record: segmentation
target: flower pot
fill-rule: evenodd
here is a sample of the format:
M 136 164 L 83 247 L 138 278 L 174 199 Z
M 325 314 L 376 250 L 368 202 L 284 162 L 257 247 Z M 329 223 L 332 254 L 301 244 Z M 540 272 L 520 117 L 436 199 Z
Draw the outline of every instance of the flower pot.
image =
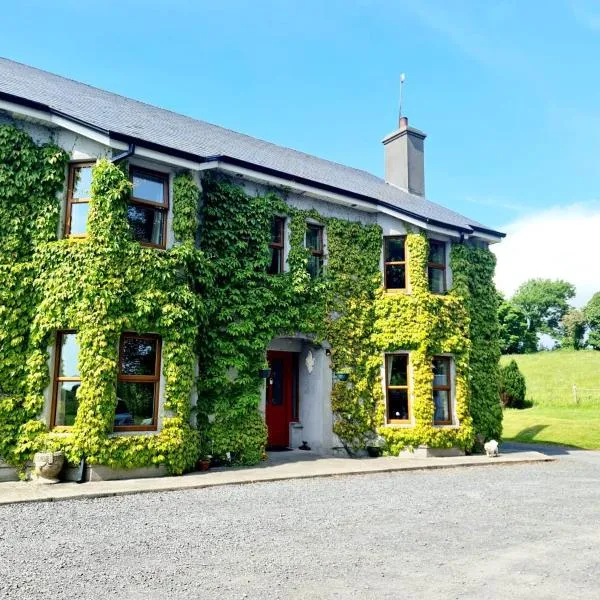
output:
M 208 471 L 211 465 L 211 461 L 208 459 L 204 459 L 197 461 L 197 469 L 200 471 Z
M 367 446 L 366 450 L 369 456 L 370 457 L 380 457 L 382 453 L 382 449 L 378 447 L 374 446 Z
M 58 483 L 58 476 L 64 464 L 64 454 L 61 450 L 57 452 L 42 452 L 34 454 L 34 467 L 37 478 L 37 482 L 47 484 Z

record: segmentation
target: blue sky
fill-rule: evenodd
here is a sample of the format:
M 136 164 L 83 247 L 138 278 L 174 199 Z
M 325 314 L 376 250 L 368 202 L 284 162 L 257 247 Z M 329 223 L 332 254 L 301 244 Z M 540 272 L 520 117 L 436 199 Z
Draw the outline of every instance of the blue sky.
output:
M 562 207 L 578 206 L 585 221 L 600 215 L 598 200 L 598 162 L 600 158 L 600 82 L 597 71 L 600 54 L 600 2 L 580 0 L 312 0 L 158 1 L 48 2 L 22 0 L 4 5 L 0 29 L 0 54 L 69 77 L 329 159 L 382 174 L 383 152 L 380 140 L 396 126 L 400 71 L 407 72 L 404 109 L 412 125 L 426 131 L 427 197 L 496 228 L 511 228 L 551 212 L 560 220 Z M 503 259 L 506 272 L 525 250 L 517 248 L 512 259 Z

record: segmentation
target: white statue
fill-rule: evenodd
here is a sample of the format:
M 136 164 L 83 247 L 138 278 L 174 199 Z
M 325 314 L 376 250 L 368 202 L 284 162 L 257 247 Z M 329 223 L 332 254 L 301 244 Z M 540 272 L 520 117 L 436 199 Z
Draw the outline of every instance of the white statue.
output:
M 491 440 L 484 444 L 484 448 L 488 457 L 497 457 L 498 455 L 498 442 L 495 440 Z

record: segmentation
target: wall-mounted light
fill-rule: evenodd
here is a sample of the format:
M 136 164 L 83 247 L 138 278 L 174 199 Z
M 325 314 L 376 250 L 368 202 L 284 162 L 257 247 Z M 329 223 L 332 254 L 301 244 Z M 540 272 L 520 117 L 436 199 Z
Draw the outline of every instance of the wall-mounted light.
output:
M 331 356 L 331 350 L 330 348 L 326 348 L 325 350 L 325 354 L 327 357 Z
M 271 374 L 271 370 L 270 368 L 266 368 L 264 369 L 260 369 L 258 373 L 259 373 L 259 377 L 265 379 L 269 378 Z
M 337 372 L 335 373 L 334 374 L 334 378 L 341 382 L 343 382 L 347 381 L 349 377 L 349 373 L 345 372 Z

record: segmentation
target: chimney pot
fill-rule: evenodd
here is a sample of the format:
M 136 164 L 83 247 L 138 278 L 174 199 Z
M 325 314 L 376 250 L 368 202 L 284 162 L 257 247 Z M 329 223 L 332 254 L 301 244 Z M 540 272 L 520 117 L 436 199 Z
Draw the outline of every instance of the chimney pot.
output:
M 404 130 L 408 129 L 408 118 L 404 116 L 400 116 L 399 121 L 399 129 Z

